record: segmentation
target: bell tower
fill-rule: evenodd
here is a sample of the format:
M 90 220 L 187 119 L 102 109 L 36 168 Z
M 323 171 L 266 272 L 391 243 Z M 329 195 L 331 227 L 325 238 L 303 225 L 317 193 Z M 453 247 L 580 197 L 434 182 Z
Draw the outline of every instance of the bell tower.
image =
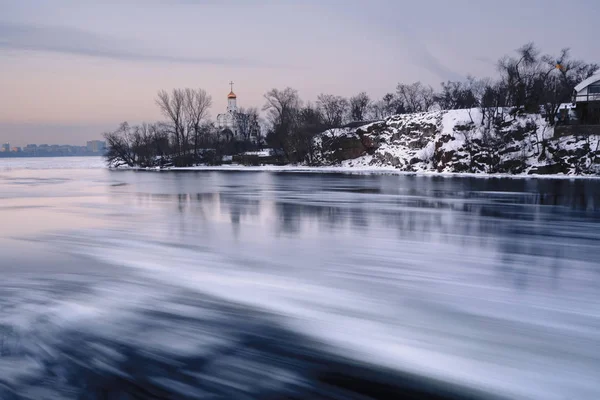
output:
M 237 97 L 233 91 L 233 81 L 229 82 L 231 89 L 229 94 L 228 95 L 228 101 L 227 112 L 234 113 L 232 112 L 237 112 Z

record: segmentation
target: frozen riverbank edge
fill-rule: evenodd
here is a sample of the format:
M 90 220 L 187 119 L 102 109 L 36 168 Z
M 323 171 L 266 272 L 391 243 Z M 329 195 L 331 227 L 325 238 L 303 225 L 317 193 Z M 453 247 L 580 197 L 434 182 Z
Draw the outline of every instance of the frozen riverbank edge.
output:
M 570 180 L 579 179 L 600 179 L 598 175 L 534 174 L 497 174 L 475 173 L 442 172 L 426 171 L 411 172 L 403 171 L 393 167 L 359 167 L 325 166 L 313 167 L 296 165 L 278 166 L 273 166 L 269 165 L 263 166 L 224 165 L 222 166 L 204 166 L 182 167 L 150 168 L 122 167 L 110 168 L 112 170 L 128 170 L 154 172 L 202 171 L 235 172 L 262 172 L 285 173 L 298 173 L 368 175 L 390 175 L 413 176 L 454 178 L 452 177 L 471 178 L 494 179 L 503 179 L 507 178 L 516 179 L 566 179 Z

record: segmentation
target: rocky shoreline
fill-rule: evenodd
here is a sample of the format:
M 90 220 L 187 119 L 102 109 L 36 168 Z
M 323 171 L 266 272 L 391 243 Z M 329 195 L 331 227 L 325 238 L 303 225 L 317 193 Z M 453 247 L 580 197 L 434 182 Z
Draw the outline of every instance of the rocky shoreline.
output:
M 396 115 L 381 121 L 355 128 L 343 128 L 326 131 L 315 139 L 317 149 L 315 163 L 321 165 L 357 168 L 374 167 L 390 167 L 406 172 L 426 172 L 519 175 L 600 175 L 600 139 L 598 135 L 576 134 L 556 137 L 553 128 L 538 114 L 504 115 L 488 126 L 481 126 L 482 115 L 479 109 L 438 111 L 416 114 Z

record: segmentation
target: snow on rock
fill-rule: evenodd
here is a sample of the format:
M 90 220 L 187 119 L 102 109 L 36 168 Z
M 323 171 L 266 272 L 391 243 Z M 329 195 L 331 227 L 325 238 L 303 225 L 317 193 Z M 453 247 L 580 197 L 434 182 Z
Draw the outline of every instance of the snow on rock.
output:
M 554 137 L 554 129 L 538 114 L 515 114 L 501 109 L 491 121 L 478 109 L 464 110 L 438 111 L 393 116 L 384 120 L 355 128 L 344 128 L 328 130 L 315 138 L 316 153 L 313 159 L 315 165 L 338 165 L 342 167 L 391 167 L 408 172 L 478 173 L 587 175 L 600 174 L 600 164 L 599 137 L 586 135 Z
M 356 133 L 356 128 L 338 128 L 336 129 L 330 129 L 320 134 L 314 140 L 314 146 L 317 150 L 313 156 L 312 160 L 312 164 L 321 165 L 333 165 L 338 164 L 345 160 L 355 158 L 364 154 L 365 148 L 360 138 Z

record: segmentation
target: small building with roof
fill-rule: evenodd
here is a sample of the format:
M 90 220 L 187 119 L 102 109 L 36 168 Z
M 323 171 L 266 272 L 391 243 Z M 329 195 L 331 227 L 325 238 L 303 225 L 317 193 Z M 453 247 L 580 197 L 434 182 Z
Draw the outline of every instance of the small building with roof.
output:
M 600 74 L 596 74 L 584 80 L 574 88 L 573 101 L 578 118 L 581 124 L 600 125 Z
M 563 104 L 558 108 L 557 123 L 554 129 L 554 133 L 555 137 L 571 135 L 600 135 L 600 74 L 596 74 L 584 80 L 575 87 L 573 92 L 572 103 L 568 104 Z

